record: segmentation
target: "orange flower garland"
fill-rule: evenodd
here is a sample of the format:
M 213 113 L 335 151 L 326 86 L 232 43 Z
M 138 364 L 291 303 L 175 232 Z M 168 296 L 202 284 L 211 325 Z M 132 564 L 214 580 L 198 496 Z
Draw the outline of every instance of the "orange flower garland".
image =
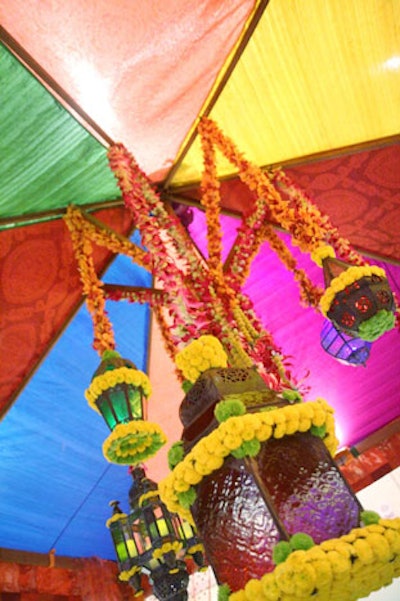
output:
M 94 336 L 93 347 L 101 356 L 105 350 L 111 350 L 115 348 L 115 343 L 113 329 L 105 310 L 105 298 L 102 283 L 98 278 L 95 270 L 92 255 L 92 245 L 86 234 L 80 212 L 75 209 L 70 207 L 68 210 L 65 220 L 70 231 L 72 244 L 74 249 L 75 256 L 79 266 L 80 275 L 83 287 L 83 292 L 86 296 L 86 303 L 88 310 L 91 315 L 94 329 Z
M 355 265 L 364 265 L 367 263 L 360 254 L 352 249 L 349 241 L 341 236 L 338 230 L 330 221 L 327 215 L 322 215 L 305 191 L 298 187 L 282 169 L 276 169 L 272 175 L 272 180 L 277 187 L 282 190 L 296 209 L 302 219 L 305 214 L 310 214 L 319 226 L 324 235 L 324 239 L 321 244 L 330 244 L 336 252 L 336 255 L 345 261 Z
M 201 145 L 203 153 L 203 159 L 204 167 L 201 185 L 202 191 L 202 197 L 201 201 L 205 208 L 207 228 L 208 256 L 208 264 L 211 271 L 222 273 L 221 251 L 222 253 L 222 235 L 219 222 L 220 206 L 220 185 L 217 176 L 215 153 L 214 146 L 209 138 L 201 136 Z

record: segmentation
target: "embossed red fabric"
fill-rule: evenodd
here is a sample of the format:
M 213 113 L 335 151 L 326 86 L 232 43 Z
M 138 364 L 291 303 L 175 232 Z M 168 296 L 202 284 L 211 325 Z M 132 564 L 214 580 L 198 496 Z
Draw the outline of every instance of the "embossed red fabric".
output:
M 7 410 L 26 379 L 38 365 L 43 355 L 73 314 L 83 299 L 81 285 L 68 229 L 62 220 L 55 221 L 0 232 L 0 344 L 2 351 L 2 360 L 0 364 L 0 415 Z M 100 220 L 109 225 L 119 233 L 126 234 L 132 229 L 132 219 L 130 213 L 121 207 L 116 209 L 101 211 L 97 215 Z M 105 249 L 94 246 L 94 257 L 96 268 L 100 273 L 113 255 Z

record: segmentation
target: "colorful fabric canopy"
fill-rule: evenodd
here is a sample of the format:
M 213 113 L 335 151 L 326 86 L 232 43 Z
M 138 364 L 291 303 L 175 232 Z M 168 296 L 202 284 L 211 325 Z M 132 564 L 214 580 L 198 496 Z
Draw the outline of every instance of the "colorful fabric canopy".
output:
M 205 0 L 199 3 L 120 0 L 116 2 L 4 0 L 1 7 L 0 73 L 2 84 L 0 155 L 0 284 L 2 360 L 0 364 L 0 462 L 0 546 L 47 553 L 55 546 L 57 555 L 114 557 L 105 522 L 110 513 L 107 502 L 118 497 L 126 509 L 130 481 L 125 468 L 106 464 L 100 447 L 108 432 L 100 417 L 90 410 L 82 396 L 100 359 L 92 348 L 92 326 L 82 298 L 82 290 L 63 211 L 71 203 L 81 206 L 117 232 L 130 237 L 134 227 L 131 214 L 122 206 L 119 190 L 107 163 L 107 145 L 122 140 L 167 199 L 198 205 L 201 159 L 194 129 L 202 113 L 210 115 L 248 158 L 261 166 L 284 162 L 288 174 L 305 190 L 359 250 L 385 264 L 393 288 L 400 298 L 399 195 L 399 54 L 395 28 L 400 21 L 400 5 L 397 1 L 352 0 L 345 3 L 293 0 L 289 11 L 284 0 L 266 2 Z M 245 287 L 263 321 L 285 353 L 293 357 L 294 370 L 309 388 L 309 398 L 323 396 L 335 407 L 341 444 L 352 445 L 399 416 L 398 332 L 392 331 L 376 343 L 366 368 L 351 368 L 337 363 L 320 348 L 321 316 L 300 306 L 296 283 L 264 244 Z M 147 306 L 108 302 L 107 306 L 115 331 L 118 350 L 150 374 L 154 391 L 149 404 L 149 419 L 161 423 L 170 441 L 146 467 L 156 481 L 165 476 L 167 447 L 181 436 L 178 409 L 182 394 Z M 228 176 L 222 185 L 225 256 L 234 242 L 239 217 L 254 200 L 226 161 L 220 160 L 220 176 Z M 105 281 L 150 287 L 150 275 L 120 256 L 105 274 Z M 189 230 L 199 249 L 205 250 L 204 214 L 197 210 Z M 101 275 L 111 263 L 112 252 L 95 248 L 95 266 Z M 298 261 L 318 281 L 322 273 L 294 248 Z

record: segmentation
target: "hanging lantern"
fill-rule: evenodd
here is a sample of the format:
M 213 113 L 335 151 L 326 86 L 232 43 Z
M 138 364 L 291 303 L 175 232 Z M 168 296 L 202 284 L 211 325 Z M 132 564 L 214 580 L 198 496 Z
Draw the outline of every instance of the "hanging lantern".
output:
M 321 333 L 321 344 L 324 350 L 333 357 L 342 363 L 348 365 L 356 366 L 365 365 L 369 357 L 372 343 L 349 335 L 337 329 L 329 320 L 325 320 Z
M 95 397 L 94 403 L 95 407 L 102 416 L 111 431 L 119 424 L 127 423 L 133 419 L 146 419 L 144 401 L 149 388 L 146 375 L 138 371 L 134 363 L 121 357 L 116 351 L 108 351 L 103 354 L 102 360 L 92 379 L 92 385 L 97 383 L 99 395 Z
M 140 465 L 130 469 L 133 480 L 129 493 L 130 514 L 123 514 L 117 502 L 112 502 L 113 514 L 107 523 L 113 540 L 120 573 L 119 578 L 129 583 L 138 595 L 141 591 L 141 573 L 147 575 L 157 598 L 163 601 L 185 601 L 187 597 L 187 589 L 189 578 L 186 565 L 183 559 L 186 554 L 198 560 L 198 565 L 204 566 L 204 558 L 201 545 L 193 528 L 181 520 L 178 515 L 170 513 L 160 498 L 157 484 L 145 476 L 144 470 Z
M 106 524 L 110 531 L 115 549 L 120 576 L 121 580 L 129 582 L 136 595 L 142 594 L 141 577 L 139 559 L 140 555 L 143 551 L 141 538 L 139 534 L 135 532 L 130 523 L 129 516 L 122 512 L 117 501 L 113 501 L 109 503 L 113 508 L 113 514 Z
M 90 385 L 84 394 L 90 406 L 101 415 L 109 428 L 112 432 L 103 444 L 103 452 L 106 458 L 113 463 L 134 465 L 154 455 L 166 441 L 166 437 L 160 427 L 156 424 L 145 421 L 147 413 L 146 408 L 147 399 L 151 393 L 151 386 L 147 375 L 141 371 L 130 361 L 121 357 L 116 351 L 104 351 L 100 365 L 94 374 Z
M 395 326 L 395 307 L 394 298 L 383 269 L 374 265 L 358 266 L 351 266 L 334 258 L 328 257 L 323 260 L 324 279 L 327 287 L 320 302 L 322 312 L 335 326 L 339 330 L 351 336 L 371 342 Z

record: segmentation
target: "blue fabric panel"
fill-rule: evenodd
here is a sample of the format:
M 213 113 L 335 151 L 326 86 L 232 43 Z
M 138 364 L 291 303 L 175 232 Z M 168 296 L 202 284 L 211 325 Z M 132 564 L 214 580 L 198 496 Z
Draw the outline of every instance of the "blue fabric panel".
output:
M 115 558 L 110 536 L 104 523 L 111 514 L 108 502 L 117 497 L 127 509 L 127 497 L 130 481 L 126 466 L 115 466 L 104 460 L 101 445 L 110 432 L 101 417 L 88 407 L 83 393 L 101 359 L 92 348 L 93 332 L 91 319 L 84 304 L 0 425 L 0 547 L 48 553 L 54 546 L 57 554 L 78 557 L 96 556 L 111 559 Z M 139 369 L 146 371 L 150 311 L 147 305 L 108 301 L 107 310 L 114 327 L 118 351 L 136 364 Z M 118 257 L 107 272 L 105 281 L 141 286 L 151 286 L 151 276 L 125 257 Z

